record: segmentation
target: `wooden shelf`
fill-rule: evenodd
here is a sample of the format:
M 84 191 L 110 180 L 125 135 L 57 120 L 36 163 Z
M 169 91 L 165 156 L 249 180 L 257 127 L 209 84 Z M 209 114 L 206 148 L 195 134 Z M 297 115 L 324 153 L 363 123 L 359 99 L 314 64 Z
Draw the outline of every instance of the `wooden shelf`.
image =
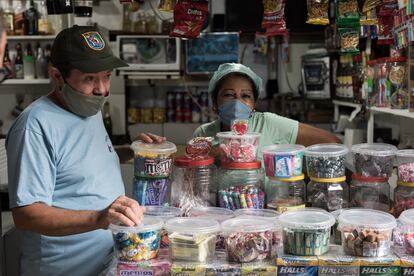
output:
M 56 36 L 54 35 L 25 35 L 21 36 L 7 36 L 7 39 L 10 40 L 51 40 L 55 39 Z
M 7 79 L 1 84 L 6 85 L 18 85 L 43 84 L 50 84 L 52 80 L 48 79 Z

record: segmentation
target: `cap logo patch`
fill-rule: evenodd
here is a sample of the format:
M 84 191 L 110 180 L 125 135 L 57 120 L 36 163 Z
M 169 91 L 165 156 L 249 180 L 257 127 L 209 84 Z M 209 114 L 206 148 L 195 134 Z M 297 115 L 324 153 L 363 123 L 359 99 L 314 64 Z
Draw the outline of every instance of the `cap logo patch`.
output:
M 87 44 L 91 49 L 99 51 L 103 49 L 105 46 L 105 42 L 99 33 L 95 31 L 91 31 L 93 32 L 87 32 L 82 34 Z

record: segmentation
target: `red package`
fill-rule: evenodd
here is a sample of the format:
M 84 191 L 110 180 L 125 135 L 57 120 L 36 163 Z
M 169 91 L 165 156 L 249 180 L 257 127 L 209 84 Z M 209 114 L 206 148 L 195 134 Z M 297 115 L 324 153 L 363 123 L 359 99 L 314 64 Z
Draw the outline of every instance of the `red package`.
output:
M 271 28 L 286 29 L 286 24 L 284 12 L 285 6 L 285 0 L 263 0 L 264 11 L 262 23 L 262 27 L 265 28 Z
M 179 0 L 174 8 L 174 19 L 172 31 L 169 33 L 170 37 L 195 38 L 199 37 L 201 31 L 208 12 L 208 1 L 200 0 L 202 1 L 190 0 Z

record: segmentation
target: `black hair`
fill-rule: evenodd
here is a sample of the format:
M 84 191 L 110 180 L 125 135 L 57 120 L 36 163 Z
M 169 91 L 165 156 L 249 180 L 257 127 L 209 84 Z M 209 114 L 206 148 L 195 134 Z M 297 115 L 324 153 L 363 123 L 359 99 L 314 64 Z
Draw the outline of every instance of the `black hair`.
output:
M 237 72 L 232 72 L 234 73 L 230 73 L 221 78 L 217 83 L 214 89 L 213 91 L 212 89 L 211 95 L 213 103 L 213 105 L 216 105 L 217 103 L 218 94 L 224 82 L 231 77 L 236 76 L 244 77 L 245 78 L 249 80 L 252 86 L 253 90 L 253 91 L 255 102 L 258 98 L 259 93 L 256 86 L 254 82 L 250 77 L 245 74 Z

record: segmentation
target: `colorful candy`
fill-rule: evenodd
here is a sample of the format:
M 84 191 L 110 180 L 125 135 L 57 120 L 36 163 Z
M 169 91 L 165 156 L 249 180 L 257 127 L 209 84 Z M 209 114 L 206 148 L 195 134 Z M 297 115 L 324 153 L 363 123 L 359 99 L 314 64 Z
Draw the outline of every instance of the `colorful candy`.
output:
M 232 132 L 237 135 L 245 135 L 248 131 L 248 120 L 245 120 L 237 119 L 232 122 L 231 127 Z
M 414 184 L 412 183 L 398 182 L 398 184 L 394 192 L 394 215 L 395 217 L 399 217 L 402 212 L 409 209 L 414 208 Z
M 217 134 L 219 141 L 221 150 L 223 155 L 222 158 L 222 162 L 252 162 L 256 160 L 259 142 L 259 138 L 260 134 L 253 133 L 249 133 L 242 135 L 233 134 L 232 132 L 221 132 Z
M 265 193 L 259 188 L 253 185 L 240 185 L 238 186 L 232 187 L 224 189 L 218 191 L 218 198 L 220 207 L 229 209 L 233 210 L 245 208 L 263 209 L 265 204 Z
M 398 178 L 400 181 L 407 182 L 414 182 L 414 163 L 404 163 L 399 165 L 398 166 Z
M 325 179 L 311 178 L 311 180 L 307 186 L 307 200 L 311 207 L 316 207 L 324 209 L 328 211 L 332 211 L 347 207 L 349 200 L 349 193 L 348 184 L 345 182 L 346 178 L 344 175 L 343 177 L 330 179 Z
M 212 145 L 213 138 L 211 137 L 197 137 L 192 139 L 187 143 L 186 150 L 186 154 L 189 158 L 194 159 L 203 159 L 207 158 L 211 149 Z
M 133 185 L 133 193 L 134 197 L 139 203 L 141 205 L 148 206 L 146 205 L 159 206 L 166 204 L 167 195 L 167 191 L 171 181 L 167 178 L 163 178 L 159 179 L 155 178 L 147 178 L 135 177 Z
M 264 162 L 266 169 L 266 175 L 269 177 L 284 178 L 288 178 L 298 176 L 302 174 L 302 168 L 303 152 L 305 147 L 301 145 L 296 145 L 282 144 L 280 145 L 273 145 L 266 147 L 262 148 Z
M 341 177 L 345 175 L 345 159 L 348 149 L 345 145 L 339 144 L 326 143 L 328 144 L 317 144 L 306 148 L 305 152 L 306 160 L 306 164 L 307 170 L 309 177 L 318 178 L 336 178 Z

